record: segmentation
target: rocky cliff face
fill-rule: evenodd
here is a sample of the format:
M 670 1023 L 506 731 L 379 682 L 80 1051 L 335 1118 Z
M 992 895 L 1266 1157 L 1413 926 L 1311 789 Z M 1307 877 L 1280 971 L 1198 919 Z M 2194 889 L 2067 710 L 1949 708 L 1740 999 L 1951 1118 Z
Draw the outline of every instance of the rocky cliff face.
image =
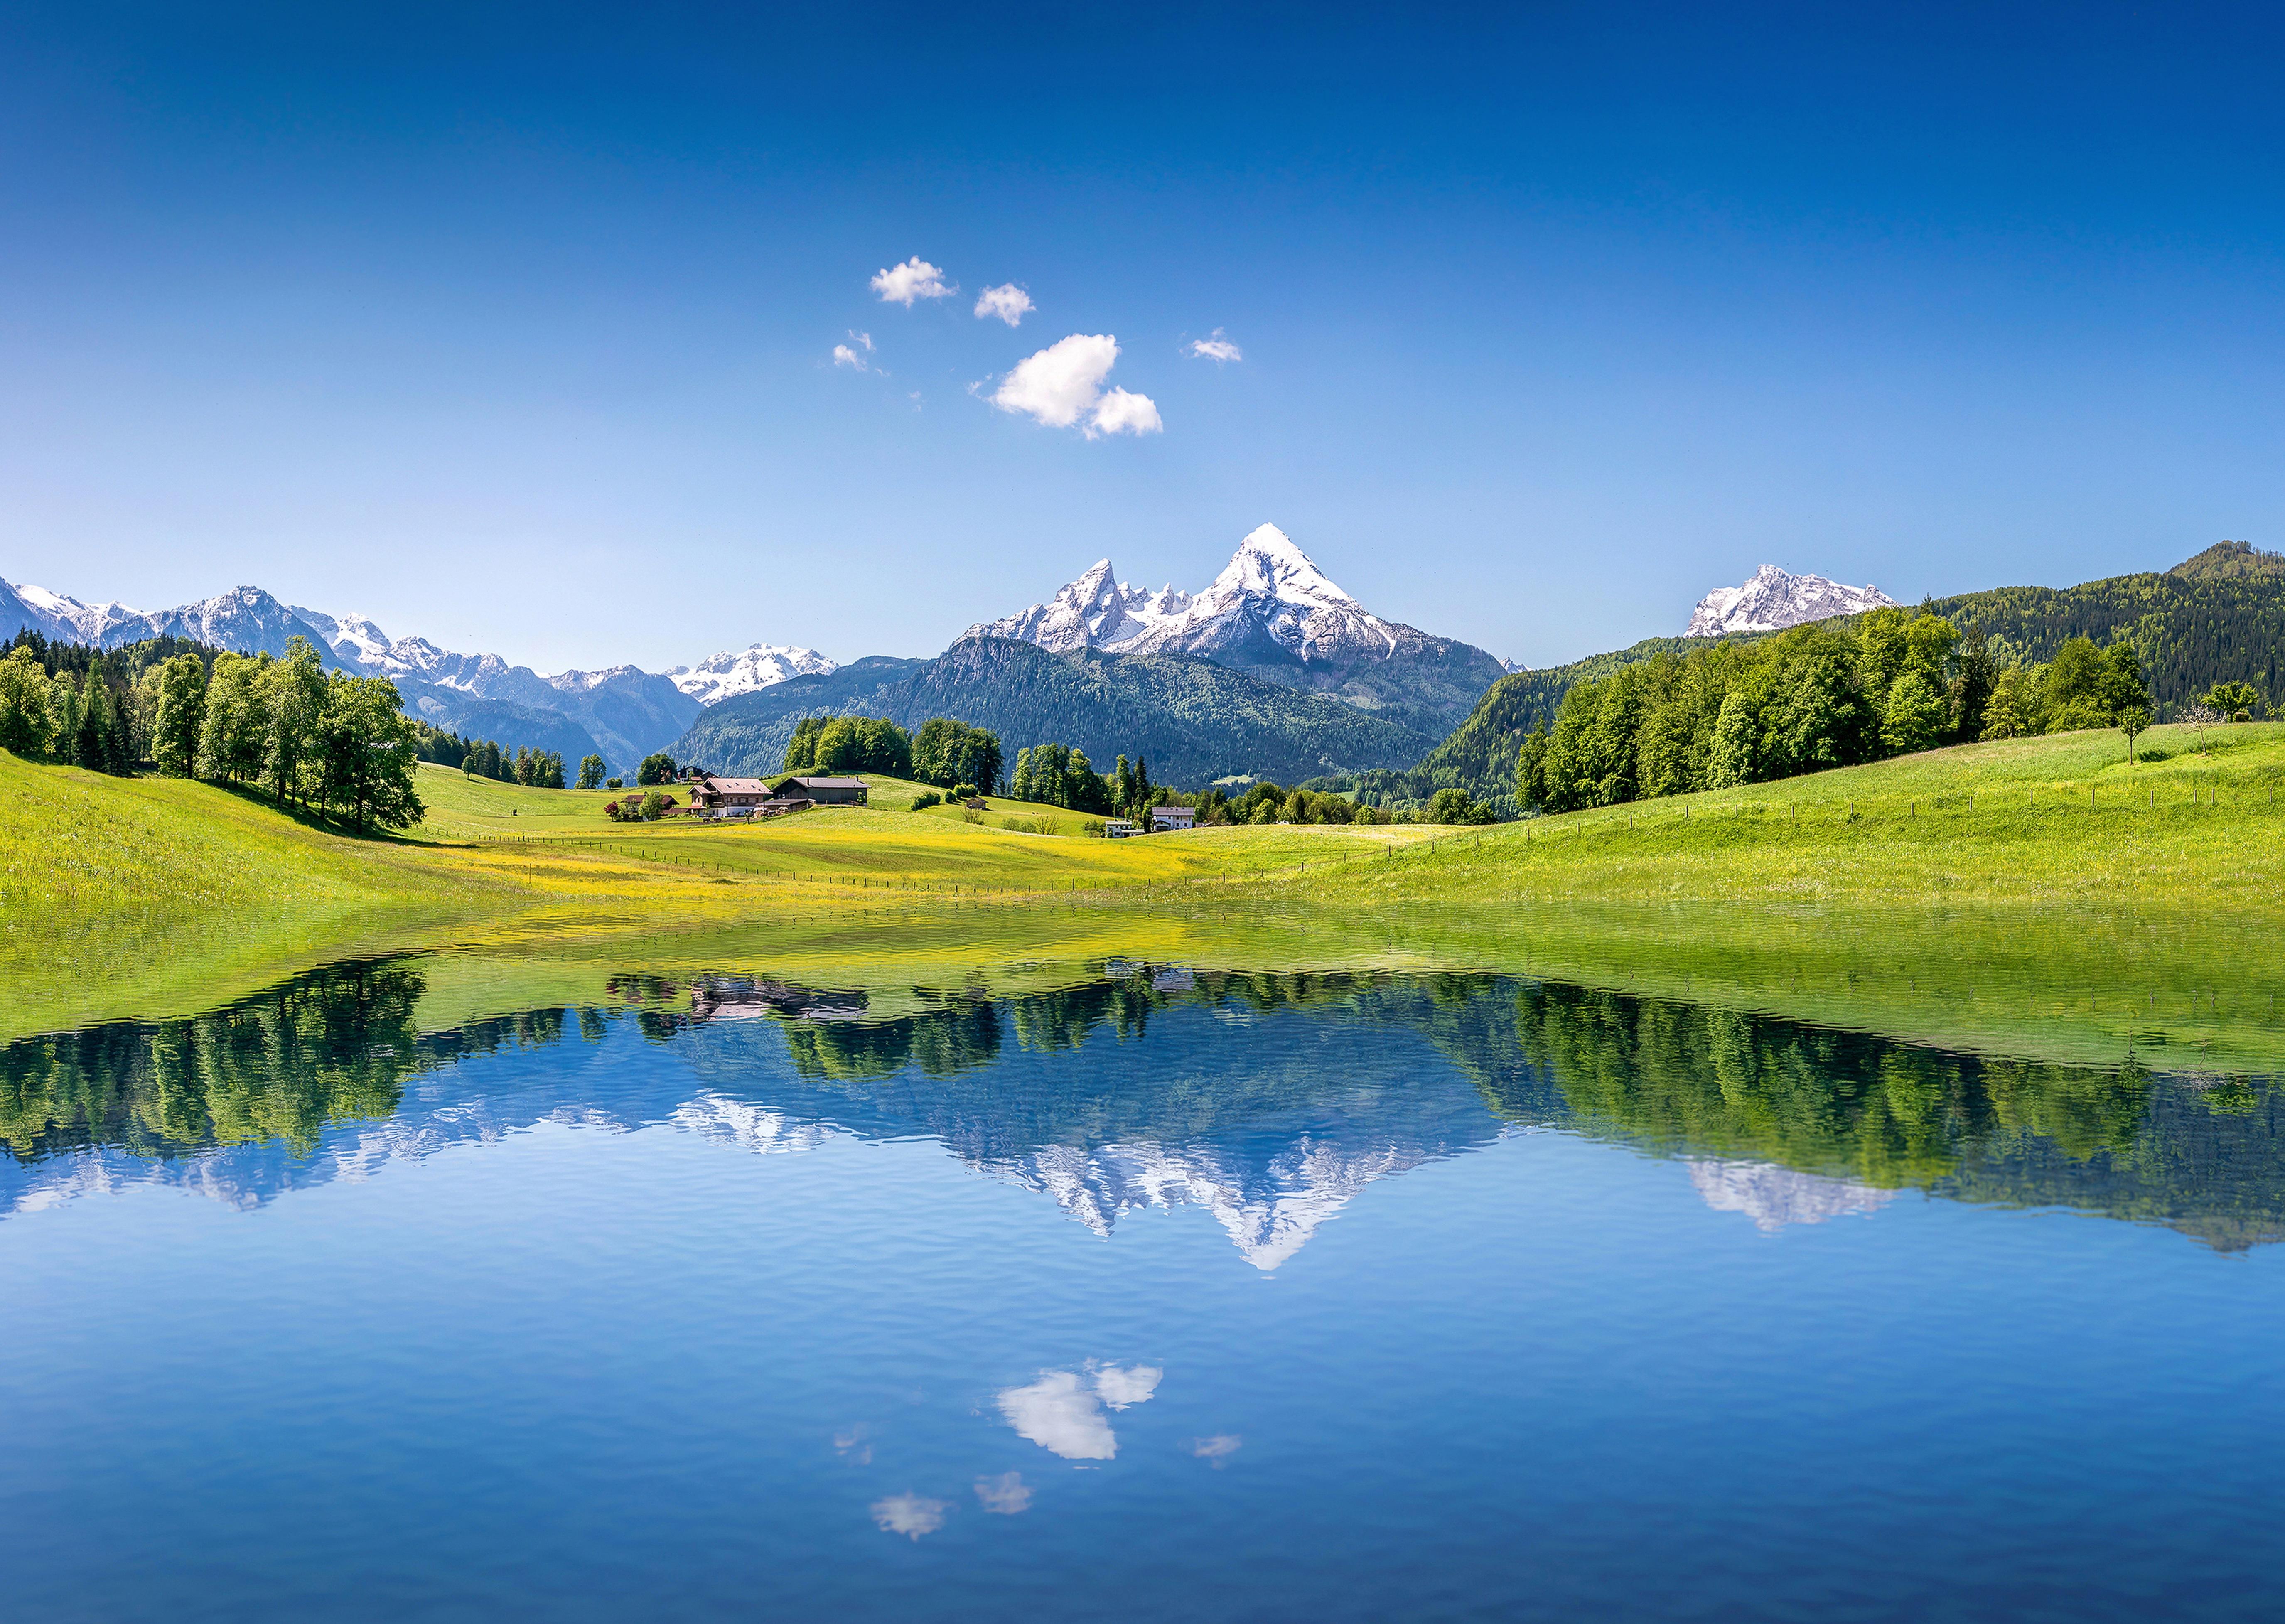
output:
M 1797 576 L 1766 563 L 1742 586 L 1716 588 L 1698 603 L 1684 635 L 1710 636 L 1738 632 L 1767 632 L 1881 607 L 1896 607 L 1896 601 L 1870 584 L 1862 587 L 1844 585 L 1816 575 Z

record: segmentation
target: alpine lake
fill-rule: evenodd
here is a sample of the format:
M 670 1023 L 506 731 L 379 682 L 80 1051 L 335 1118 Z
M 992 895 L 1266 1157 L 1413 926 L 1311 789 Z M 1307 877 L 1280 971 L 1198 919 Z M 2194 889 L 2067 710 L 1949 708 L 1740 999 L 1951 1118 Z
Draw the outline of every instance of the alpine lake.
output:
M 2285 1095 L 2274 988 L 2193 976 L 2095 988 L 2040 980 L 2037 956 L 1943 940 L 1839 961 L 1817 944 L 1755 980 L 1686 976 L 1660 950 L 1604 975 L 1516 952 L 1499 963 L 1309 951 L 1297 925 L 1270 961 L 1134 920 L 1126 948 L 1059 951 L 1037 919 L 1004 943 L 981 916 L 923 955 L 775 958 L 767 938 L 382 957 L 330 965 L 220 1008 L 20 1039 L 0 1048 L 0 1414 L 1 1614 L 16 1620 L 826 1619 L 2273 1620 L 2285 1615 Z

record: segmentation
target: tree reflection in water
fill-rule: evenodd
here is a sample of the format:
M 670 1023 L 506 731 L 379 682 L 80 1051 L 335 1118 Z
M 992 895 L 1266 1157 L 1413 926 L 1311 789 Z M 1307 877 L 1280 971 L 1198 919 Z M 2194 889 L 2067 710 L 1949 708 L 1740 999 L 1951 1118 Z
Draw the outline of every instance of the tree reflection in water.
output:
M 294 1165 L 359 1124 L 388 1124 L 399 1153 L 557 1116 L 625 1124 L 771 1122 L 742 1137 L 781 1149 L 817 1144 L 821 1134 L 930 1135 L 977 1167 L 1048 1192 L 1098 1230 L 1135 1202 L 1206 1201 L 1249 1256 L 1268 1267 L 1365 1182 L 1488 1143 L 1512 1125 L 1552 1127 L 1688 1160 L 1708 1204 L 1775 1224 L 1877 1209 L 1900 1189 L 1979 1203 L 2060 1205 L 2171 1226 L 2220 1248 L 2239 1249 L 2285 1235 L 2285 1118 L 2273 1082 L 2144 1066 L 2071 1066 L 1958 1054 L 1729 1009 L 1495 976 L 1241 975 L 1116 961 L 1033 992 L 996 997 L 975 984 L 836 991 L 757 977 L 609 976 L 590 1001 L 419 1030 L 426 982 L 418 961 L 330 967 L 214 1013 L 175 1021 L 110 1025 L 0 1047 L 0 1137 L 18 1170 L 15 1206 L 33 1194 L 27 1169 L 81 1154 L 169 1161 L 240 1154 L 250 1199 L 298 1181 Z M 664 1067 L 479 1066 L 462 1063 L 580 1040 L 601 1047 L 629 1023 L 681 1063 Z

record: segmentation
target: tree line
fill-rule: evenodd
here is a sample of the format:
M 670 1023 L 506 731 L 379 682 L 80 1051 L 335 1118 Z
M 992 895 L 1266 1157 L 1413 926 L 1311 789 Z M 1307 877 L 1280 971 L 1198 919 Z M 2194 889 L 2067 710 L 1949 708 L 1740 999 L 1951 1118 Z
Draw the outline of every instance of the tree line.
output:
M 1760 641 L 1716 643 L 1678 656 L 1670 651 L 1572 686 L 1558 706 L 1551 731 L 1543 724 L 1524 738 L 1514 771 L 1515 798 L 1524 805 L 1558 812 L 1782 778 L 1963 741 L 2097 726 L 2120 726 L 2132 738 L 2151 721 L 2151 701 L 2133 646 L 2122 640 L 2100 649 L 2086 638 L 2069 639 L 2047 664 L 2000 663 L 1983 634 L 1932 614 L 1885 608 L 1857 616 L 1797 627 Z
M 47 663 L 55 652 L 20 639 L 0 664 L 0 749 L 66 760 L 105 773 L 127 773 L 146 760 L 168 774 L 264 787 L 277 802 L 342 818 L 357 828 L 404 827 L 420 820 L 425 811 L 413 788 L 414 731 L 393 682 L 323 671 L 318 654 L 305 638 L 295 637 L 283 658 L 189 649 L 143 664 L 139 675 L 115 686 L 111 672 L 122 669 L 100 655 Z
M 927 719 L 915 734 L 885 717 L 839 716 L 805 718 L 797 724 L 779 769 L 784 773 L 823 774 L 867 773 L 915 780 L 946 788 L 967 787 L 980 794 L 992 794 L 1001 781 L 1003 764 L 997 734 L 942 717 Z
M 420 760 L 460 769 L 466 776 L 476 776 L 530 787 L 561 788 L 566 787 L 561 753 L 520 747 L 511 752 L 491 739 L 464 738 L 413 718 L 416 756 Z M 581 759 L 576 788 L 591 789 L 605 787 L 606 763 L 601 755 L 591 753 Z

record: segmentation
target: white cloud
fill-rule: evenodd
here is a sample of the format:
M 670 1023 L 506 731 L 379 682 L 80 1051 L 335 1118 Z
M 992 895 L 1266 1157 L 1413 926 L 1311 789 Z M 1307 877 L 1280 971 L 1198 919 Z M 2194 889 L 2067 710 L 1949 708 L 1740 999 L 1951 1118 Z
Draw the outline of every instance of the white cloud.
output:
M 1164 1376 L 1163 1367 L 1096 1367 L 1089 1361 L 1088 1374 L 1049 1370 L 1031 1385 L 1004 1390 L 998 1394 L 999 1408 L 1018 1434 L 1064 1458 L 1075 1460 L 1114 1459 L 1118 1444 L 1101 1406 L 1121 1409 L 1150 1400 Z M 978 1493 L 983 1495 L 985 1480 L 978 1480 Z M 1002 1485 L 1017 1477 L 1010 1473 Z
M 846 330 L 849 337 L 857 342 L 867 352 L 874 351 L 876 346 L 868 333 L 860 332 L 854 330 Z
M 1028 415 L 1048 427 L 1067 428 L 1085 422 L 1083 432 L 1091 439 L 1121 432 L 1139 435 L 1163 431 L 1163 422 L 1153 401 L 1119 388 L 1103 393 L 1103 386 L 1120 351 L 1114 335 L 1072 334 L 1025 359 L 1006 375 L 989 399 L 1001 410 Z
M 1076 1373 L 1055 1370 L 1027 1385 L 1003 1390 L 997 1397 L 1000 1408 L 1017 1433 L 1067 1460 L 1109 1460 L 1116 1456 L 1116 1440 L 1095 1397 Z
M 974 1482 L 975 1492 L 984 1510 L 990 1513 L 1014 1515 L 1027 1510 L 1033 1497 L 1033 1490 L 1023 1483 L 1020 1472 L 1012 1471 L 994 1477 L 980 1478 Z
M 1140 1366 L 1123 1369 L 1107 1365 L 1095 1374 L 1095 1389 L 1103 1401 L 1115 1410 L 1148 1401 L 1164 1376 L 1163 1368 Z
M 846 366 L 861 373 L 869 370 L 865 358 L 845 344 L 836 344 L 832 350 L 833 364 L 837 366 Z
M 883 1531 L 906 1535 L 916 1542 L 921 1536 L 940 1530 L 944 1523 L 948 1504 L 944 1501 L 925 1498 L 908 1492 L 873 1502 L 869 1509 L 877 1526 Z
M 1218 363 L 1242 361 L 1243 353 L 1238 345 L 1224 338 L 1224 329 L 1217 327 L 1209 338 L 1195 341 L 1186 347 L 1185 353 L 1194 357 L 1211 359 Z
M 984 290 L 973 309 L 976 318 L 997 317 L 1012 328 L 1018 326 L 1023 316 L 1036 309 L 1027 292 L 1011 283 Z
M 1219 1471 L 1224 1461 L 1242 1447 L 1242 1437 L 1238 1435 L 1218 1435 L 1193 1440 L 1192 1453 L 1195 1457 L 1208 1461 Z
M 1163 432 L 1163 421 L 1153 402 L 1147 396 L 1114 388 L 1103 396 L 1085 433 L 1089 439 L 1125 432 L 1138 435 Z
M 990 399 L 1001 410 L 1030 415 L 1047 427 L 1072 427 L 1095 405 L 1103 383 L 1120 352 L 1114 336 L 1072 334 L 1024 360 L 1008 374 Z
M 905 263 L 882 270 L 870 279 L 869 285 L 883 302 L 900 302 L 908 308 L 918 300 L 944 298 L 957 291 L 945 281 L 943 271 L 915 255 Z

